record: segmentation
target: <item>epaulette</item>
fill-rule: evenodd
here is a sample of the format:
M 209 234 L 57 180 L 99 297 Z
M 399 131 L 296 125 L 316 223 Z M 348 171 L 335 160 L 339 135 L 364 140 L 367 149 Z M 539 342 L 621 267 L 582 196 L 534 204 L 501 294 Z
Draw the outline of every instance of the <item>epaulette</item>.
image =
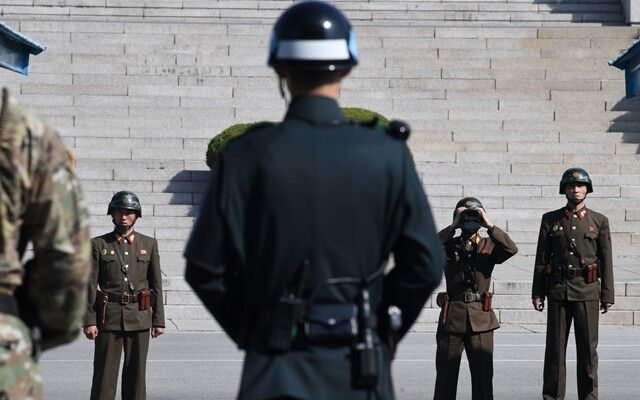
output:
M 405 141 L 409 138 L 410 134 L 410 126 L 406 122 L 399 120 L 393 120 L 386 124 L 383 123 L 377 118 L 372 119 L 372 120 L 360 123 L 360 125 L 374 129 L 379 131 L 384 132 L 395 138 L 400 140 Z

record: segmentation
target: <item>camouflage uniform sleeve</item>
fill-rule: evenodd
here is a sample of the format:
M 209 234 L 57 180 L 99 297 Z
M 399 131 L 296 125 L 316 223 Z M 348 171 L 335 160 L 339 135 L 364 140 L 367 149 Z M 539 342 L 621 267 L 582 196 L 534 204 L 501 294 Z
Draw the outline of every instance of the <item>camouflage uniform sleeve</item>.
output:
M 26 159 L 31 160 L 28 169 L 31 184 L 28 192 L 23 231 L 32 242 L 34 250 L 34 261 L 29 271 L 29 295 L 37 310 L 37 318 L 43 334 L 42 349 L 70 342 L 80 332 L 86 308 L 86 288 L 90 267 L 90 243 L 87 207 L 79 182 L 72 169 L 66 150 L 59 137 L 50 125 L 32 113 L 26 113 L 25 119 L 29 132 L 26 149 L 30 154 Z

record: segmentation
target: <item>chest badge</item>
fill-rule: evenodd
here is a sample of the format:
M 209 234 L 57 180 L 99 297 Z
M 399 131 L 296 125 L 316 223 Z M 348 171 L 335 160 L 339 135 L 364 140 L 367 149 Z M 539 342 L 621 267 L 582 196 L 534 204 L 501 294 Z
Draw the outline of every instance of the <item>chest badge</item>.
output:
M 104 247 L 101 251 L 101 255 L 103 256 L 107 255 L 107 249 L 104 249 Z
M 558 229 L 558 225 L 556 224 L 554 224 L 552 228 L 552 231 L 556 232 Z
M 141 249 L 140 252 L 141 255 L 147 255 L 147 251 L 145 249 Z

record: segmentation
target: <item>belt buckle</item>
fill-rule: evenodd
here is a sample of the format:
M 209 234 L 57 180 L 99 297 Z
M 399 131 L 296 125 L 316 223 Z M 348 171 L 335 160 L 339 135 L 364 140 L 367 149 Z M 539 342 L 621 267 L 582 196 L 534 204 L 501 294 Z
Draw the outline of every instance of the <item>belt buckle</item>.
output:
M 574 278 L 578 275 L 576 275 L 577 270 L 573 268 L 568 268 L 567 271 L 567 276 L 570 278 Z
M 127 294 L 122 294 L 121 299 L 121 304 L 124 305 L 128 304 L 129 302 L 129 295 Z
M 466 303 L 469 303 L 474 301 L 474 297 L 472 292 L 464 292 L 464 300 L 462 300 Z

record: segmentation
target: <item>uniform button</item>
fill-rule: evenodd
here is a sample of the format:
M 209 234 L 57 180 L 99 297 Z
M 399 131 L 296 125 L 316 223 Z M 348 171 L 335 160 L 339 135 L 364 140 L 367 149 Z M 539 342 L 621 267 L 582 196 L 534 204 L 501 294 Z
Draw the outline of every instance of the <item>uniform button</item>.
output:
M 574 242 L 575 242 L 575 238 L 570 239 Z
M 572 268 L 572 265 L 568 265 L 568 268 Z
M 576 226 L 573 226 L 572 229 L 575 230 L 576 228 Z
M 468 254 L 467 257 L 470 258 L 471 256 L 471 254 Z
M 127 250 L 126 252 L 125 250 L 124 255 L 128 255 L 129 254 Z
M 569 252 L 569 255 L 573 255 L 574 253 L 573 252 Z
M 560 227 L 559 230 L 563 230 L 563 227 Z
M 125 282 L 128 281 L 128 278 L 124 277 L 124 280 Z

